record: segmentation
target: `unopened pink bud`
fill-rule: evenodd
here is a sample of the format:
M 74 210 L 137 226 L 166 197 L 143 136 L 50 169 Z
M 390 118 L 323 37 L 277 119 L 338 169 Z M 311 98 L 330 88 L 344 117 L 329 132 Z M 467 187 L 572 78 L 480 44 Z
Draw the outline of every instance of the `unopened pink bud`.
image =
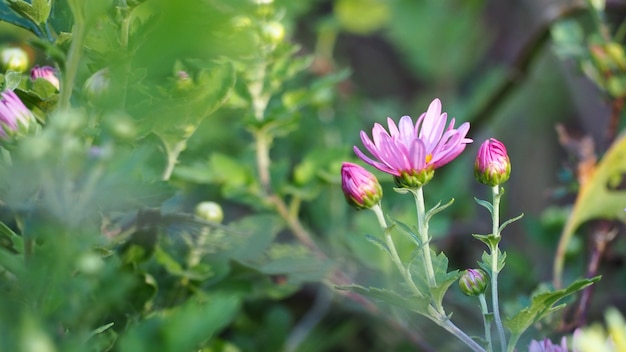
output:
M 509 179 L 511 170 L 511 165 L 506 148 L 501 142 L 491 137 L 480 146 L 474 167 L 475 178 L 479 182 L 491 186 L 499 185 L 505 182 Z
M 375 176 L 364 168 L 356 164 L 345 162 L 342 165 L 341 173 L 342 179 L 342 189 L 348 203 L 358 209 L 368 209 L 379 203 L 383 194 L 381 185 Z
M 60 89 L 60 82 L 56 74 L 56 69 L 49 66 L 45 66 L 41 67 L 36 65 L 31 71 L 31 79 L 34 81 L 39 78 L 44 79 L 49 82 L 58 90 Z
M 459 281 L 459 286 L 461 290 L 465 295 L 472 296 L 477 296 L 485 292 L 487 286 L 488 280 L 487 276 L 483 270 L 479 269 L 468 269 L 461 277 Z

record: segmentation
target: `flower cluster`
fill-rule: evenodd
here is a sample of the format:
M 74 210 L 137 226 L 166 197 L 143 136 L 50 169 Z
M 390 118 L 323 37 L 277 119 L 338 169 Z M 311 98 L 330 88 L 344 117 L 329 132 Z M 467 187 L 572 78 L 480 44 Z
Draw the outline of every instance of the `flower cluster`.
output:
M 399 187 L 412 188 L 421 187 L 431 180 L 436 169 L 454 160 L 473 139 L 467 138 L 470 125 L 466 122 L 455 128 L 455 121 L 453 117 L 448 125 L 447 113 L 443 113 L 440 99 L 435 99 L 430 104 L 428 110 L 419 117 L 414 125 L 411 116 L 403 116 L 397 125 L 390 117 L 387 121 L 388 130 L 378 123 L 374 124 L 371 139 L 364 130 L 359 133 L 365 148 L 373 157 L 368 156 L 355 145 L 353 149 L 356 155 L 366 163 L 386 173 L 393 175 L 396 183 Z M 490 138 L 481 145 L 475 162 L 474 174 L 478 182 L 493 186 L 506 182 L 510 176 L 511 165 L 505 146 L 498 140 Z M 342 169 L 342 187 L 350 204 L 354 205 L 358 208 L 368 207 L 371 201 L 363 201 L 369 198 L 364 194 L 375 194 L 373 184 L 378 182 L 372 174 L 354 164 L 348 163 Z

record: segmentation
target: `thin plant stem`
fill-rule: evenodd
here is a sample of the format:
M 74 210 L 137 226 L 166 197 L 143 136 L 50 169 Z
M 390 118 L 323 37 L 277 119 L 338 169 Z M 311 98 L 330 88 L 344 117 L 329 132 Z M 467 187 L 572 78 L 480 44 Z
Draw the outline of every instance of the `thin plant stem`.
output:
M 422 250 L 426 272 L 430 288 L 431 287 L 436 287 L 436 281 L 431 257 L 428 232 L 429 230 L 429 226 L 425 218 L 426 215 L 423 191 L 423 187 L 418 187 L 411 192 L 414 196 L 417 210 L 418 228 L 419 235 L 422 242 Z
M 375 213 L 379 223 L 385 234 L 385 242 L 388 248 L 392 260 L 411 289 L 418 297 L 424 297 L 424 295 L 415 284 L 411 277 L 410 272 L 404 265 L 399 257 L 385 219 L 380 203 L 373 206 L 371 209 Z M 482 347 L 456 326 L 440 308 L 435 308 L 432 303 L 429 306 L 429 314 L 424 316 L 427 317 L 438 325 L 454 335 L 474 351 L 477 352 L 482 352 L 486 351 Z
M 498 263 L 498 255 L 499 253 L 497 245 L 495 248 L 491 248 L 491 280 L 492 300 L 494 319 L 498 333 L 501 348 L 501 352 L 506 350 L 506 340 L 499 310 L 498 287 L 498 276 L 499 272 Z M 492 216 L 493 220 L 492 227 L 492 234 L 496 237 L 500 238 L 499 227 L 499 212 L 500 194 L 499 185 L 492 186 L 493 206 Z
M 438 321 L 434 321 L 440 326 L 457 337 L 475 352 L 485 352 L 485 349 L 472 339 L 455 325 L 453 322 L 446 317 Z
M 489 312 L 485 296 L 481 292 L 478 297 L 482 314 L 485 333 L 485 339 L 487 342 L 487 346 L 486 351 L 490 352 L 492 351 L 491 326 L 490 321 L 488 317 Z
M 86 25 L 85 21 L 77 16 L 76 21 L 72 29 L 72 39 L 68 54 L 68 58 L 65 66 L 63 83 L 61 86 L 59 101 L 59 106 L 60 110 L 67 110 L 70 106 L 70 101 L 80 60 L 84 46 L 84 41 L 86 37 Z
M 392 260 L 403 277 L 405 281 L 409 286 L 415 295 L 419 297 L 424 297 L 424 295 L 415 284 L 411 277 L 409 270 L 405 267 L 400 258 L 397 251 L 389 230 L 381 207 L 380 208 L 380 203 L 375 205 L 371 209 L 376 215 L 379 223 L 384 232 L 385 242 L 389 251 Z

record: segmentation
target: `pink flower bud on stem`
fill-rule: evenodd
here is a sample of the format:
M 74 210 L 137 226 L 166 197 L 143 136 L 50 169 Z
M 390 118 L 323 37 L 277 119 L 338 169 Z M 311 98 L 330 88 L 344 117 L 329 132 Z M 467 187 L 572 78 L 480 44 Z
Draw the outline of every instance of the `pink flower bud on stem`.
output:
M 364 168 L 356 164 L 344 162 L 341 169 L 342 185 L 343 192 L 348 203 L 358 209 L 368 209 L 379 203 L 383 194 L 381 185 L 375 176 Z
M 493 186 L 502 184 L 509 179 L 511 171 L 511 165 L 506 148 L 501 142 L 493 138 L 490 138 L 481 145 L 478 152 L 474 166 L 475 177 L 477 181 L 486 185 Z

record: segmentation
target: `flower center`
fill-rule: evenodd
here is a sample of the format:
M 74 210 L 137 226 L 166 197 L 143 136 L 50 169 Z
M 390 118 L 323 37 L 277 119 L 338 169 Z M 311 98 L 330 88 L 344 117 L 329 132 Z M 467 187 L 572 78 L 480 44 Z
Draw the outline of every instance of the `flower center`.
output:
M 426 155 L 425 159 L 425 163 L 427 164 L 431 161 L 433 157 L 432 154 L 427 154 L 429 155 Z

